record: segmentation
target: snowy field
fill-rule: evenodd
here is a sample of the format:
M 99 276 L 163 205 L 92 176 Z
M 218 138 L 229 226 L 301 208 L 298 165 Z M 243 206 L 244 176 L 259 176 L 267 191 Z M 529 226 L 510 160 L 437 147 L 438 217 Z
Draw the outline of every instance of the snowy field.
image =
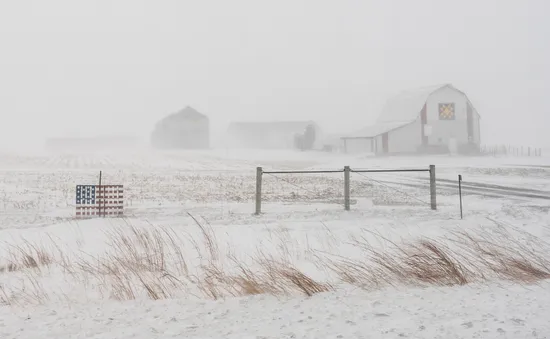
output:
M 549 338 L 550 270 L 550 157 L 372 157 L 322 153 L 218 150 L 205 152 L 155 152 L 73 155 L 0 155 L 0 338 L 345 338 Z M 125 185 L 125 218 L 75 220 L 75 185 L 97 183 L 99 171 L 103 171 L 103 183 Z M 343 211 L 344 173 L 263 175 L 262 216 L 253 215 L 256 166 L 268 170 L 338 170 L 349 164 L 353 169 L 427 169 L 430 164 L 436 165 L 438 210 L 430 210 L 428 172 L 351 174 L 351 211 Z M 464 220 L 460 220 L 457 175 L 463 175 Z

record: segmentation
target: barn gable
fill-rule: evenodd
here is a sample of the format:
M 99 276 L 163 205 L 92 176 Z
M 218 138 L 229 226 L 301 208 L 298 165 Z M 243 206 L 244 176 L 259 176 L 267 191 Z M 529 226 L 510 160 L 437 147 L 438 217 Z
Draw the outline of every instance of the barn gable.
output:
M 429 96 L 436 91 L 446 87 L 453 87 L 447 83 L 443 85 L 439 85 L 419 88 L 411 90 L 406 90 L 387 100 L 382 112 L 377 121 L 377 123 L 401 123 L 405 124 L 414 121 L 419 115 Z
M 176 123 L 186 121 L 194 121 L 209 120 L 207 116 L 199 112 L 193 108 L 189 106 L 169 115 L 162 119 L 159 123 L 164 124 Z
M 210 137 L 209 128 L 209 120 L 207 116 L 200 113 L 191 107 L 188 106 L 183 109 L 167 116 L 157 123 L 151 137 L 153 146 L 160 148 L 189 149 L 200 149 L 209 148 L 209 141 Z

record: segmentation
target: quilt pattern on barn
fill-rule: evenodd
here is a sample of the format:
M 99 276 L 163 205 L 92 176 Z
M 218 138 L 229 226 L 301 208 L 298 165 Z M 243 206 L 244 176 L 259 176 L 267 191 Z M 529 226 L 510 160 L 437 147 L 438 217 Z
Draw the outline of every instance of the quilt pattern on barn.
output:
M 454 103 L 440 103 L 439 106 L 439 116 L 440 120 L 454 120 L 455 118 L 455 107 Z

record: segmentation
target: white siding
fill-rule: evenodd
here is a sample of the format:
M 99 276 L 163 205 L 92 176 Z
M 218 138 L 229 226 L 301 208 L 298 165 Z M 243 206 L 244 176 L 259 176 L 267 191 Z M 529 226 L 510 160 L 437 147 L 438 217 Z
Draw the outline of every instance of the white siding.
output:
M 429 145 L 448 145 L 450 138 L 455 138 L 458 144 L 463 144 L 468 143 L 467 114 L 467 99 L 465 95 L 452 88 L 445 87 L 429 95 L 427 102 L 427 124 L 432 126 L 432 133 L 428 138 Z M 439 120 L 439 103 L 454 103 L 455 107 L 455 120 Z M 477 118 L 474 113 L 474 130 Z
M 388 139 L 388 149 L 389 153 L 405 153 L 416 152 L 422 141 L 421 136 L 421 126 L 419 117 L 414 122 L 401 127 L 396 129 L 389 132 Z M 379 141 L 382 143 L 382 140 Z
M 345 139 L 345 149 L 346 153 L 353 154 L 368 153 L 372 153 L 373 151 L 372 146 L 373 140 L 370 138 L 351 138 L 349 139 Z
M 480 119 L 477 111 L 474 107 L 473 109 L 474 115 L 473 113 L 474 121 L 474 142 L 478 144 L 478 145 L 481 144 L 480 129 Z
M 378 154 L 384 153 L 383 152 L 383 142 L 382 135 L 379 135 L 374 138 L 374 152 Z

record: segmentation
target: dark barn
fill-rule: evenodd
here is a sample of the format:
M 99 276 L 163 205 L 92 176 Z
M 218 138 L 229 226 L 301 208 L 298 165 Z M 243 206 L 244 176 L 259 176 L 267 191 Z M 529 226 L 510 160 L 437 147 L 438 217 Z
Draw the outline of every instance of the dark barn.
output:
M 189 106 L 181 110 L 166 117 L 158 122 L 151 136 L 151 143 L 154 148 L 163 149 L 208 149 L 210 146 L 210 127 L 209 118 Z

